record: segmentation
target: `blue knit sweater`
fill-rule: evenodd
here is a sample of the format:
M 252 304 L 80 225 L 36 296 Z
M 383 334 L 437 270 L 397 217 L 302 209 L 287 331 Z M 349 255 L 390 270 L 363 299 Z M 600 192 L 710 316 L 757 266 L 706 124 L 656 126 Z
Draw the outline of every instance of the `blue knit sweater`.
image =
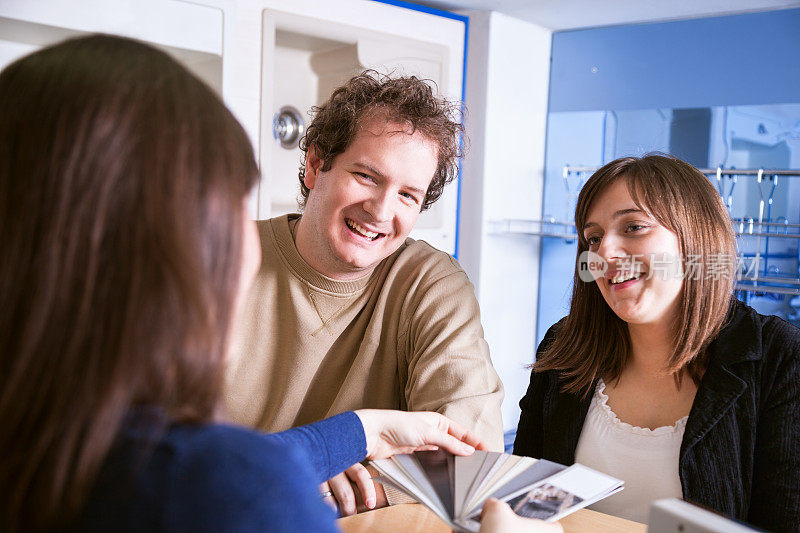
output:
M 306 426 L 275 434 L 264 434 L 233 426 L 217 424 L 195 426 L 175 425 L 158 432 L 158 427 L 164 427 L 163 417 L 153 410 L 128 417 L 118 440 L 107 460 L 76 528 L 81 531 L 257 531 L 262 532 L 337 531 L 334 512 L 321 500 L 317 485 L 366 457 L 366 443 L 362 424 L 355 413 L 349 412 Z

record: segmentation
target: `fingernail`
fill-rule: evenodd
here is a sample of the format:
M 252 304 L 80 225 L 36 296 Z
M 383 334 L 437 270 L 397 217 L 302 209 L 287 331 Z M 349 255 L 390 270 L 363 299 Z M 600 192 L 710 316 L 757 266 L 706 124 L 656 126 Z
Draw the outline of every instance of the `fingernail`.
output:
M 470 445 L 466 444 L 462 444 L 462 448 L 466 453 L 470 453 L 470 454 L 474 452 L 474 448 Z
M 376 503 L 374 498 L 368 498 L 366 501 L 366 505 L 369 509 L 373 509 L 374 508 Z

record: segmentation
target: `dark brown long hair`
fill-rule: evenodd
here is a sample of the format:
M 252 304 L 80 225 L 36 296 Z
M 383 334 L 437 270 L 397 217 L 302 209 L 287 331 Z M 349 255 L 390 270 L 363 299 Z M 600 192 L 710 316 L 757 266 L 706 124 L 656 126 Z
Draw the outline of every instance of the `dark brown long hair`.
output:
M 229 323 L 238 283 L 242 252 L 243 200 L 258 178 L 252 150 L 245 132 L 211 89 L 161 51 L 129 39 L 98 35 L 64 42 L 19 59 L 0 73 L 0 294 L 0 481 L 3 493 L 0 515 L 5 530 L 40 529 L 65 521 L 80 510 L 128 409 L 139 404 L 159 406 L 176 421 L 203 422 L 213 415 L 221 386 Z
M 578 244 L 570 312 L 559 326 L 554 339 L 534 364 L 534 371 L 559 370 L 565 379 L 564 391 L 583 395 L 588 394 L 595 379 L 599 377 L 609 381 L 619 377 L 630 355 L 630 342 L 627 324 L 615 314 L 605 301 L 596 283 L 581 281 L 578 271 L 581 254 L 590 249 L 583 232 L 593 201 L 616 180 L 624 180 L 636 206 L 651 215 L 663 226 L 677 235 L 686 275 L 679 297 L 680 305 L 674 329 L 674 348 L 664 371 L 677 377 L 684 369 L 697 384 L 707 364 L 705 349 L 723 327 L 730 305 L 735 278 L 736 254 L 735 238 L 729 216 L 718 193 L 708 179 L 694 167 L 676 158 L 660 154 L 651 154 L 640 158 L 626 157 L 608 163 L 591 176 L 581 191 L 576 206 L 575 223 L 578 230 Z M 696 265 L 710 266 L 713 262 L 716 275 L 708 276 L 708 272 L 695 272 Z M 688 263 L 688 258 L 693 258 L 694 265 Z
M 322 171 L 330 170 L 337 155 L 345 151 L 352 143 L 364 121 L 371 118 L 377 118 L 410 126 L 411 132 L 418 131 L 434 142 L 438 149 L 438 165 L 421 207 L 423 211 L 427 209 L 441 197 L 445 186 L 457 176 L 459 159 L 466 139 L 461 121 L 462 109 L 459 102 L 451 102 L 435 94 L 432 85 L 416 76 L 396 77 L 384 76 L 373 70 L 366 70 L 336 89 L 325 103 L 312 109 L 315 115 L 300 143 L 301 150 L 305 154 L 310 146 L 314 146 L 316 154 L 323 162 Z M 305 162 L 304 158 L 298 174 L 301 188 L 300 204 L 303 208 L 311 190 L 305 185 Z

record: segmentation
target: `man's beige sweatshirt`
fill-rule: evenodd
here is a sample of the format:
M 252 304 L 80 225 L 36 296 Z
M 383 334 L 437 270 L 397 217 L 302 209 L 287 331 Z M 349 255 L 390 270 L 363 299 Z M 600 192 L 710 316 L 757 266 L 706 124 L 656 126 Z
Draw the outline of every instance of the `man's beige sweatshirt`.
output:
M 437 411 L 468 427 L 495 450 L 502 450 L 501 404 L 503 396 L 502 384 L 491 362 L 472 285 L 454 258 L 422 241 L 408 239 L 397 251 L 377 265 L 370 274 L 353 281 L 336 281 L 317 272 L 300 257 L 290 230 L 299 215 L 287 215 L 258 223 L 262 249 L 262 266 L 248 297 L 246 308 L 234 330 L 234 346 L 227 383 L 226 406 L 233 421 L 270 432 L 280 431 L 354 409 L 371 408 Z

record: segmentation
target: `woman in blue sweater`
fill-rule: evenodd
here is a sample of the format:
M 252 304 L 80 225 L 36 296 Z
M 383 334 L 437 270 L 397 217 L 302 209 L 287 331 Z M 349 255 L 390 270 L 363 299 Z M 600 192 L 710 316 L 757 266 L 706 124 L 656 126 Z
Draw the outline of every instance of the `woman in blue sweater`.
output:
M 464 455 L 482 444 L 465 430 L 438 414 L 364 410 L 345 413 L 311 425 L 268 436 L 222 423 L 218 411 L 231 320 L 259 266 L 260 250 L 254 223 L 248 219 L 245 200 L 259 176 L 246 132 L 210 89 L 161 51 L 131 40 L 106 35 L 72 40 L 34 53 L 10 65 L 0 75 L 0 294 L 4 295 L 0 313 L 0 522 L 4 531 L 61 530 L 165 531 L 335 531 L 334 513 L 321 500 L 316 485 L 359 461 L 436 446 Z M 502 507 L 486 523 L 508 515 Z

